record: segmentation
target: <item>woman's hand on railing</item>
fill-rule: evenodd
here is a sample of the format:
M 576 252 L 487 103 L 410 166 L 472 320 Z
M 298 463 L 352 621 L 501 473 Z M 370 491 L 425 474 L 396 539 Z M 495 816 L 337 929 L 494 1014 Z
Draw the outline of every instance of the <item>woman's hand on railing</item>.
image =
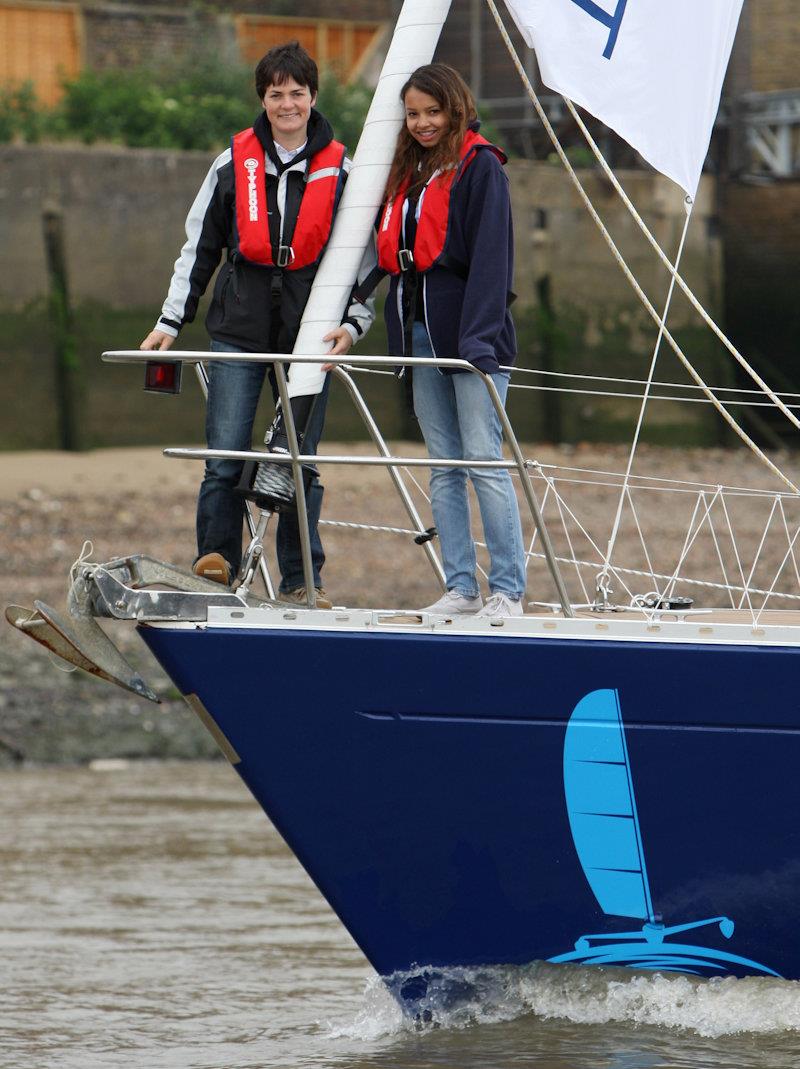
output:
M 146 338 L 140 343 L 140 350 L 158 350 L 162 351 L 170 348 L 175 340 L 175 337 L 165 332 L 156 329 L 150 332 Z

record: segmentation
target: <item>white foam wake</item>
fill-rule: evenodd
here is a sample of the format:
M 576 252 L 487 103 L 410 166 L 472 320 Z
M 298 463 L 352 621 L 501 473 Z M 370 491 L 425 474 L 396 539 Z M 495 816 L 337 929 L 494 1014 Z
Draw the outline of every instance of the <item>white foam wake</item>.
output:
M 546 1019 L 563 1019 L 580 1024 L 623 1022 L 681 1029 L 711 1038 L 744 1033 L 774 1034 L 800 1031 L 800 983 L 766 978 L 724 978 L 707 980 L 672 974 L 632 973 L 626 970 L 539 963 L 524 967 L 465 968 L 429 971 L 427 989 L 406 1014 L 378 977 L 367 982 L 361 1004 L 353 1018 L 326 1026 L 331 1039 L 348 1038 L 369 1041 L 407 1031 L 439 1027 L 453 1029 L 512 1020 L 530 1014 Z

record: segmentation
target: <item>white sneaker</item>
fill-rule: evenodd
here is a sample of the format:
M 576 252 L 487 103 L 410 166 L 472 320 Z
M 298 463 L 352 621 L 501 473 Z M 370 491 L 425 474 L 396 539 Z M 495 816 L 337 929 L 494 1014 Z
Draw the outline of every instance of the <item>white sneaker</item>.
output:
M 445 615 L 449 616 L 477 614 L 482 608 L 483 602 L 480 594 L 474 597 L 469 597 L 461 594 L 454 590 L 448 590 L 439 600 L 421 610 L 423 612 Z
M 516 600 L 501 592 L 497 592 L 490 595 L 482 609 L 475 614 L 480 617 L 515 617 L 524 615 L 522 599 Z

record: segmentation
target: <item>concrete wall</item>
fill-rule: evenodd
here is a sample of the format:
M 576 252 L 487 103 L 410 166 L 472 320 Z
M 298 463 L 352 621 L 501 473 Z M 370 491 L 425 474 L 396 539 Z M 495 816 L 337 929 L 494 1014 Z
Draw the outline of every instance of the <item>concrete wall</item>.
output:
M 548 275 L 554 308 L 575 307 L 586 315 L 589 335 L 602 331 L 604 320 L 623 309 L 632 309 L 643 325 L 649 319 L 561 166 L 518 160 L 509 165 L 514 213 L 517 254 L 516 287 L 523 301 L 535 301 L 539 281 Z M 668 276 L 611 185 L 597 171 L 580 171 L 583 186 L 633 272 L 655 306 L 661 308 L 667 290 Z M 715 180 L 703 177 L 697 198 L 680 269 L 702 302 L 713 311 L 719 308 L 722 290 L 721 249 L 713 219 Z M 642 171 L 619 172 L 621 183 L 666 253 L 674 259 L 685 220 L 682 191 L 662 176 Z M 669 322 L 679 326 L 693 320 L 693 314 L 684 300 L 675 301 Z
M 45 146 L 0 146 L 0 231 L 5 237 L 0 254 L 0 304 L 17 308 L 46 292 L 47 283 L 41 217 L 44 205 L 53 204 L 63 212 L 71 295 L 74 301 L 95 300 L 115 308 L 153 306 L 154 314 L 164 298 L 173 263 L 184 239 L 183 228 L 184 217 L 213 157 L 205 152 L 171 152 L 162 150 Z
M 153 306 L 154 316 L 164 297 L 174 261 L 184 239 L 182 222 L 213 157 L 203 152 L 44 146 L 0 146 L 0 230 L 5 237 L 0 254 L 0 306 L 18 308 L 45 293 L 47 285 L 41 218 L 43 206 L 53 203 L 63 211 L 71 292 L 75 303 L 90 299 L 115 308 Z M 517 290 L 521 304 L 536 303 L 537 283 L 548 275 L 555 305 L 577 305 L 594 319 L 621 308 L 635 308 L 636 300 L 559 166 L 516 160 L 509 165 L 517 242 Z M 593 172 L 583 173 L 589 192 L 637 275 L 658 305 L 666 290 L 666 276 L 611 188 Z M 713 180 L 703 179 L 684 262 L 687 274 L 702 299 L 715 307 L 721 287 L 719 243 L 711 226 Z M 684 217 L 680 192 L 665 179 L 642 171 L 621 176 L 630 194 L 669 253 L 675 252 Z M 676 306 L 676 323 L 685 320 L 685 308 Z

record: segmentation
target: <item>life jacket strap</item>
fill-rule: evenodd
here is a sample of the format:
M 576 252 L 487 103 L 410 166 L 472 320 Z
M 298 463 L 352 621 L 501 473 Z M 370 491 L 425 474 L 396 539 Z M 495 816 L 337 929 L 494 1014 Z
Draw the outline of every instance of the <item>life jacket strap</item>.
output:
M 376 266 L 365 278 L 362 282 L 354 287 L 351 294 L 351 300 L 354 300 L 364 305 L 382 280 L 389 273 L 381 268 Z
M 293 247 L 284 245 L 279 245 L 275 259 L 275 263 L 278 268 L 285 268 L 291 265 L 295 258 L 295 253 Z

